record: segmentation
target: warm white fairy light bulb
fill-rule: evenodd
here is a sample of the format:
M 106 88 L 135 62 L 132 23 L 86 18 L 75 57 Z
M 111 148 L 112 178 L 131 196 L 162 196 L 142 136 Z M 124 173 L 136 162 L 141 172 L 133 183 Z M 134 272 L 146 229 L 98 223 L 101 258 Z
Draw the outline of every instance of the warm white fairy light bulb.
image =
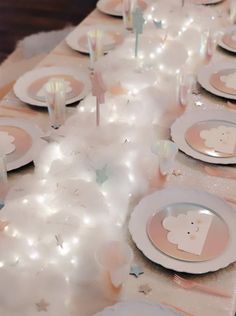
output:
M 30 247 L 34 246 L 35 242 L 33 239 L 29 239 L 28 238 L 27 243 Z
M 46 200 L 46 195 L 39 195 L 37 196 L 36 197 L 36 201 L 39 203 L 43 204 Z
M 40 257 L 38 252 L 35 251 L 33 252 L 29 255 L 30 259 L 35 260 L 39 259 L 39 257 Z
M 89 216 L 85 215 L 83 218 L 83 223 L 86 225 L 90 225 L 92 221 L 91 222 L 91 218 Z

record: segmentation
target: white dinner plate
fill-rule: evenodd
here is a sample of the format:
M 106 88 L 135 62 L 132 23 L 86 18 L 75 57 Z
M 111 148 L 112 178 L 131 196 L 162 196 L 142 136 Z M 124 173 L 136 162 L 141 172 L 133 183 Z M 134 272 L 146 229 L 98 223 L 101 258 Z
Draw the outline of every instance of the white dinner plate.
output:
M 219 41 L 218 40 L 218 45 L 228 51 L 234 53 L 236 53 L 236 39 L 234 40 L 235 44 L 233 48 L 230 43 L 228 41 L 233 33 L 234 34 L 236 38 L 236 26 L 231 26 L 223 30 L 222 35 Z
M 97 8 L 102 12 L 109 15 L 120 17 L 122 17 L 122 1 L 120 0 L 99 0 L 97 3 Z M 142 9 L 144 10 L 147 8 L 147 4 L 149 0 L 139 0 L 139 4 Z
M 87 37 L 87 34 L 90 30 L 99 29 L 103 31 L 103 43 L 104 51 L 105 53 L 111 50 L 118 44 L 122 42 L 124 37 L 124 33 L 123 29 L 118 26 L 111 25 L 107 24 L 100 24 L 102 25 L 97 24 L 99 25 L 81 26 L 80 28 L 76 29 L 68 35 L 66 39 L 66 43 L 73 49 L 80 52 L 88 54 L 89 52 Z
M 190 189 L 168 188 L 156 192 L 142 199 L 132 212 L 129 224 L 129 230 L 133 240 L 146 257 L 158 264 L 162 265 L 162 266 L 176 271 L 196 274 L 200 274 L 218 270 L 227 266 L 236 260 L 235 244 L 236 242 L 236 232 L 235 228 L 236 222 L 236 215 L 233 209 L 225 201 L 218 197 L 207 192 Z M 218 256 L 208 260 L 190 262 L 170 256 L 158 249 L 150 239 L 147 230 L 147 226 L 154 215 L 171 205 L 176 204 L 191 204 L 200 206 L 204 209 L 210 210 L 217 217 L 227 226 L 229 237 L 227 245 L 224 249 Z M 183 232 L 181 227 L 179 243 L 185 242 L 187 234 L 188 226 L 185 233 L 185 226 Z M 216 239 L 210 241 L 215 245 L 214 243 Z
M 73 93 L 66 100 L 66 104 L 70 104 L 78 101 L 85 97 L 89 93 L 90 89 L 90 82 L 88 72 L 83 68 L 56 67 L 52 66 L 53 67 L 48 67 L 38 68 L 33 70 L 26 73 L 17 80 L 13 88 L 15 94 L 20 100 L 24 102 L 35 106 L 46 107 L 46 103 L 42 95 L 43 91 L 43 85 L 51 78 L 62 78 L 67 81 L 72 88 Z M 36 95 L 40 92 L 40 96 Z M 35 92 L 30 91 L 35 89 Z
M 236 63 L 235 63 L 223 62 L 225 63 L 212 64 L 202 67 L 199 71 L 197 75 L 198 81 L 203 88 L 209 92 L 210 92 L 215 95 L 218 96 L 228 99 L 236 100 L 236 95 L 226 93 L 220 90 L 215 88 L 210 82 L 212 75 L 222 71 L 226 71 L 231 69 L 235 69 L 236 71 Z
M 221 2 L 224 0 L 195 0 L 193 1 L 195 4 L 202 5 L 209 5 L 213 4 L 211 5 L 216 4 Z
M 18 119 L 12 118 L 2 117 L 0 120 L 0 131 L 6 132 L 9 135 L 15 139 L 11 143 L 16 147 L 12 152 L 6 155 L 7 171 L 10 171 L 21 167 L 33 161 L 36 155 L 38 155 L 40 149 L 43 141 L 39 138 L 44 135 L 41 130 L 34 124 L 30 121 L 26 119 L 16 118 Z M 0 140 L 0 146 L 1 144 L 1 138 Z
M 103 310 L 103 311 L 96 314 L 93 316 L 147 316 L 178 316 L 183 315 L 176 312 L 163 305 L 150 303 L 139 301 L 124 301 L 108 307 Z
M 217 155 L 217 151 L 211 152 L 209 155 L 206 150 L 199 150 L 197 145 L 190 143 L 186 135 L 187 135 L 188 131 L 197 124 L 201 123 L 209 122 L 209 129 L 213 128 L 212 123 L 216 122 L 219 125 L 236 127 L 236 113 L 232 110 L 196 110 L 194 111 L 187 112 L 176 120 L 171 127 L 171 136 L 173 140 L 177 145 L 179 149 L 188 155 L 192 157 L 200 160 L 205 162 L 219 164 L 236 164 L 236 154 L 224 154 L 224 151 L 219 151 L 223 155 Z M 209 152 L 213 150 L 209 146 Z M 206 130 L 205 125 L 203 130 Z

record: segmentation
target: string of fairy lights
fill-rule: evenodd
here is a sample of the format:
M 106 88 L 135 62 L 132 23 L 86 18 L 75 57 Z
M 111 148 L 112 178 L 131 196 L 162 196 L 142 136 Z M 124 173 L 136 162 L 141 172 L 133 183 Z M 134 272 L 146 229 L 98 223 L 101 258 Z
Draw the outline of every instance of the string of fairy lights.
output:
M 101 126 L 95 127 L 95 100 L 90 94 L 80 104 L 76 114 L 69 119 L 50 143 L 46 145 L 40 156 L 35 159 L 35 174 L 20 177 L 18 182 L 10 191 L 0 217 L 1 242 L 0 247 L 0 266 L 6 277 L 12 280 L 12 269 L 16 271 L 13 280 L 21 279 L 22 271 L 29 271 L 33 293 L 35 275 L 49 271 L 59 271 L 58 276 L 64 280 L 55 292 L 64 287 L 63 291 L 72 284 L 74 279 L 93 278 L 95 272 L 87 267 L 95 267 L 94 252 L 98 244 L 104 240 L 122 238 L 126 225 L 127 216 L 133 203 L 158 186 L 158 171 L 159 165 L 158 156 L 150 149 L 159 139 L 167 139 L 170 124 L 179 112 L 176 87 L 177 76 L 183 69 L 194 74 L 197 67 L 205 61 L 205 40 L 203 33 L 220 27 L 222 18 L 217 10 L 189 5 L 183 8 L 169 6 L 164 0 L 150 6 L 145 15 L 146 22 L 140 45 L 139 57 L 134 59 L 134 41 L 132 33 L 128 34 L 123 44 L 97 62 L 96 69 L 101 72 L 109 91 L 118 84 L 122 85 L 123 93 L 106 93 L 106 103 L 101 106 Z M 15 296 L 10 298 L 10 290 L 0 294 L 0 311 L 7 316 L 1 309 L 9 310 L 9 315 L 25 315 L 24 302 L 30 300 L 19 291 L 18 296 L 22 299 L 13 301 Z M 46 300 L 58 304 L 57 315 L 65 315 L 65 310 L 69 309 L 68 300 L 64 298 L 56 301 L 47 294 Z M 152 20 L 162 21 L 162 27 L 157 29 Z M 41 295 L 46 291 L 47 283 L 43 283 Z M 30 310 L 32 316 L 39 311 L 35 307 Z M 42 298 L 37 294 L 33 299 L 37 302 Z M 8 287 L 14 287 L 13 283 L 8 280 Z M 19 289 L 26 280 L 22 279 Z

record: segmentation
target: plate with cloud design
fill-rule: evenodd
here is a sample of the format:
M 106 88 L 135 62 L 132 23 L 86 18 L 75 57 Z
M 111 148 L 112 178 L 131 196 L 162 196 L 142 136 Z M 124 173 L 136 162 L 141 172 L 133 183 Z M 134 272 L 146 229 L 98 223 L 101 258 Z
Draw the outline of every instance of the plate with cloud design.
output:
M 227 204 L 224 200 L 212 194 L 199 190 L 172 188 L 167 188 L 156 192 L 142 199 L 132 212 L 129 224 L 129 230 L 133 240 L 137 246 L 143 253 L 150 260 L 167 268 L 180 272 L 199 274 L 217 270 L 227 266 L 236 260 L 236 255 L 234 246 L 236 241 L 236 232 L 234 228 L 236 224 L 236 215 L 231 206 Z M 171 248 L 167 245 L 166 241 L 168 233 L 173 233 L 167 241 L 172 243 Z M 219 231 L 222 243 L 215 244 Z M 193 239 L 194 245 L 189 243 L 188 238 L 194 235 L 196 239 Z M 195 212 L 195 216 L 189 216 L 189 212 Z M 197 237 L 198 229 L 202 233 Z M 209 216 L 206 220 L 203 216 Z M 205 223 L 205 228 L 201 222 Z M 186 225 L 186 218 L 188 222 Z
M 236 164 L 236 113 L 232 110 L 223 110 L 196 110 L 187 112 L 176 120 L 171 127 L 171 135 L 172 139 L 177 145 L 180 150 L 192 157 L 209 163 L 222 164 Z

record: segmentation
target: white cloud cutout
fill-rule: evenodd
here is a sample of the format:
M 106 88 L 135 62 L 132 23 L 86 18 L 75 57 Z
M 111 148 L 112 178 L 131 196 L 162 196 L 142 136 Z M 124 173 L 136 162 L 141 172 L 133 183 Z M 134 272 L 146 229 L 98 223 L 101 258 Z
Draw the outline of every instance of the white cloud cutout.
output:
M 4 154 L 5 155 L 9 154 L 15 150 L 15 145 L 13 143 L 15 139 L 13 136 L 12 136 L 7 132 L 0 131 L 0 153 Z
M 221 76 L 220 79 L 223 83 L 224 82 L 226 87 L 236 90 L 236 72 L 232 73 L 228 75 Z
M 207 236 L 212 220 L 213 215 L 203 213 L 199 214 L 199 212 L 195 211 L 190 211 L 185 214 L 181 214 L 176 217 L 172 216 L 167 216 L 163 221 L 163 227 L 170 232 L 167 235 L 168 241 L 172 243 L 177 245 L 179 249 L 192 254 L 201 255 Z
M 219 127 L 210 129 L 208 130 L 202 130 L 200 133 L 200 137 L 205 140 L 204 141 L 206 147 L 214 149 L 214 150 L 222 153 L 233 154 L 235 149 L 236 143 L 236 127 L 220 126 Z

